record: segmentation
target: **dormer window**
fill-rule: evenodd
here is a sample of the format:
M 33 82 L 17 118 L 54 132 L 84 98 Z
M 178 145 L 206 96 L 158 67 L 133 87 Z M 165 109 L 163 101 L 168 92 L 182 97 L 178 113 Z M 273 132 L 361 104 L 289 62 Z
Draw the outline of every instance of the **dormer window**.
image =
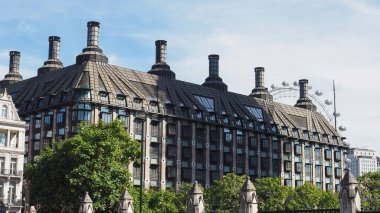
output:
M 288 128 L 285 126 L 284 125 L 281 129 L 281 134 L 284 135 L 288 136 L 289 132 L 288 134 Z
M 196 110 L 194 114 L 195 118 L 201 120 L 202 120 L 203 116 L 202 115 L 202 111 L 200 110 Z
M 241 119 L 240 118 L 236 118 L 235 123 L 236 126 L 241 126 Z
M 229 119 L 228 116 L 224 115 L 223 118 L 223 123 L 228 124 L 229 123 Z
M 100 91 L 99 92 L 99 97 L 101 102 L 105 102 L 108 103 L 109 101 L 109 97 L 108 92 Z
M 1 118 L 7 118 L 8 116 L 8 107 L 5 105 L 3 105 L 1 111 Z
M 166 103 L 165 109 L 165 113 L 170 115 L 174 115 L 174 108 L 173 104 L 169 104 L 171 103 L 167 104 Z
M 272 124 L 271 127 L 270 131 L 273 133 L 276 133 L 277 132 L 277 128 L 276 125 Z
M 158 103 L 156 102 L 150 102 L 150 106 L 148 107 L 150 107 L 150 111 L 153 112 L 157 113 L 158 111 Z
M 116 97 L 116 101 L 118 105 L 122 106 L 126 106 L 126 97 L 124 95 L 120 94 L 119 93 Z
M 209 114 L 209 120 L 215 122 L 216 120 L 216 115 L 214 113 L 210 113 L 212 114 Z
M 133 105 L 134 103 L 134 108 L 137 109 L 141 110 L 142 108 L 142 99 L 138 98 L 135 98 L 134 101 Z
M 299 136 L 298 129 L 293 129 L 293 137 L 295 138 L 299 138 Z
M 75 96 L 76 100 L 91 100 L 91 91 L 89 90 L 79 89 L 75 91 Z

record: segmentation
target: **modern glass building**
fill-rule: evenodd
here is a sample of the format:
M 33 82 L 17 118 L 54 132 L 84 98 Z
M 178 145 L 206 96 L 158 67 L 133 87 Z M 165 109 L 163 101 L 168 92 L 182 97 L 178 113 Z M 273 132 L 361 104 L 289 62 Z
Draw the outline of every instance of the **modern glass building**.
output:
M 323 116 L 316 111 L 316 107 L 308 97 L 308 80 L 300 80 L 300 98 L 294 106 L 274 102 L 264 83 L 264 68 L 259 67 L 255 68 L 256 81 L 250 96 L 230 92 L 219 76 L 219 55 L 209 55 L 209 74 L 204 83 L 200 85 L 178 80 L 166 60 L 167 41 L 156 40 L 156 60 L 150 71 L 138 71 L 109 64 L 107 57 L 98 46 L 99 22 L 88 22 L 87 46 L 76 58 L 76 63 L 69 66 L 63 66 L 59 59 L 59 37 L 49 37 L 49 58 L 39 70 L 37 76 L 23 80 L 17 70 L 7 74 L 13 76 L 12 81 L 5 78 L 1 83 L 12 95 L 21 116 L 29 126 L 26 132 L 27 158 L 30 162 L 46 147 L 51 146 L 52 140 L 71 137 L 76 131 L 77 124 L 81 122 L 95 123 L 101 120 L 108 122 L 117 119 L 122 120 L 131 137 L 143 143 L 145 159 L 142 172 L 138 164 L 130 164 L 130 170 L 133 175 L 133 184 L 138 185 L 143 184 L 145 188 L 154 188 L 161 189 L 178 187 L 182 181 L 192 182 L 196 180 L 207 187 L 227 173 L 246 174 L 252 178 L 269 177 L 281 177 L 286 186 L 299 186 L 307 182 L 311 182 L 322 189 L 338 190 L 343 173 L 344 153 L 348 148 L 339 134 Z M 11 58 L 11 66 L 16 67 L 18 62 Z M 144 175 L 144 183 L 140 182 L 140 175 Z

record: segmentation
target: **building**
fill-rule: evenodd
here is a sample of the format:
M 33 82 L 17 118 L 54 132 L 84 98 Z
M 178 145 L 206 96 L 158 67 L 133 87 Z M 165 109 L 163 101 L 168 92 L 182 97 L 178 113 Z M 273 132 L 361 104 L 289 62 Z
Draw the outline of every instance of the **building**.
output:
M 377 171 L 380 172 L 380 157 L 377 157 Z
M 351 161 L 350 163 L 350 167 L 352 172 L 355 177 L 358 177 L 365 173 L 370 172 L 376 172 L 378 169 L 378 165 L 377 160 L 376 153 L 374 149 L 366 148 L 350 148 L 348 157 Z
M 9 212 L 21 212 L 22 204 L 23 171 L 25 148 L 24 150 L 25 122 L 20 120 L 15 106 L 10 95 L 8 95 L 7 90 L 3 90 L 0 94 L 0 105 L 1 109 L 0 118 L 0 201 L 3 205 L 0 204 L 0 211 Z
M 299 186 L 308 181 L 323 189 L 338 189 L 343 172 L 344 151 L 348 148 L 339 134 L 321 114 L 317 112 L 315 106 L 308 97 L 308 80 L 300 80 L 300 98 L 294 106 L 273 102 L 272 98 L 264 84 L 264 67 L 255 67 L 256 85 L 249 96 L 228 91 L 227 86 L 219 75 L 219 55 L 209 55 L 209 75 L 203 84 L 199 85 L 179 80 L 166 61 L 167 42 L 163 40 L 156 41 L 156 61 L 148 72 L 138 71 L 109 64 L 107 57 L 98 45 L 99 22 L 88 22 L 87 46 L 76 58 L 76 64 L 63 66 L 59 59 L 59 37 L 49 37 L 49 58 L 39 70 L 37 76 L 24 80 L 20 77 L 13 82 L 3 80 L 2 85 L 7 88 L 13 96 L 21 116 L 28 124 L 26 143 L 29 148 L 27 154 L 28 161 L 33 161 L 34 157 L 43 149 L 50 146 L 53 139 L 67 138 L 73 135 L 79 122 L 97 123 L 101 118 L 105 123 L 118 118 L 125 122 L 125 126 L 131 137 L 143 143 L 145 155 L 144 172 L 144 187 L 161 189 L 178 187 L 182 181 L 192 182 L 196 180 L 206 187 L 210 187 L 213 180 L 219 180 L 225 173 L 247 174 L 253 178 L 266 177 L 282 177 L 285 185 L 292 186 Z M 140 185 L 141 170 L 139 164 L 130 164 L 134 185 Z M 11 55 L 11 67 L 19 67 L 14 62 Z M 18 70 L 8 73 L 14 75 L 18 74 Z

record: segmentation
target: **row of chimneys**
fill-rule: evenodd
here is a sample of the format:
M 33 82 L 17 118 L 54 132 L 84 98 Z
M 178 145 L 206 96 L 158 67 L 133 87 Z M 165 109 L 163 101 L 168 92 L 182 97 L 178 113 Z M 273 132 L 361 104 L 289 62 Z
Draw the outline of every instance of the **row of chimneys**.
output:
M 91 61 L 108 63 L 108 59 L 99 47 L 99 34 L 100 22 L 91 21 L 87 23 L 88 32 L 87 35 L 87 47 L 83 49 L 82 53 L 76 57 L 76 63 L 81 64 L 87 61 Z M 148 73 L 153 74 L 171 79 L 175 79 L 175 74 L 166 62 L 167 54 L 167 41 L 163 40 L 158 40 L 155 42 L 156 50 L 156 57 L 155 63 L 152 68 Z M 44 66 L 38 69 L 38 76 L 57 69 L 63 68 L 63 63 L 59 60 L 60 48 L 60 37 L 56 36 L 49 36 L 49 45 L 48 60 L 44 62 Z M 208 87 L 218 89 L 223 91 L 227 91 L 227 86 L 219 76 L 219 55 L 213 54 L 208 56 L 209 62 L 209 76 L 207 77 L 202 85 Z M 267 100 L 273 100 L 272 96 L 264 85 L 264 67 L 255 67 L 255 87 L 250 95 L 250 96 Z M 10 61 L 9 72 L 1 83 L 5 84 L 10 84 L 22 80 L 22 77 L 19 73 L 20 52 L 14 51 L 10 51 Z M 308 81 L 304 79 L 299 81 L 300 89 L 300 97 L 297 102 L 296 106 L 313 110 L 315 109 L 315 107 L 307 96 L 308 90 Z

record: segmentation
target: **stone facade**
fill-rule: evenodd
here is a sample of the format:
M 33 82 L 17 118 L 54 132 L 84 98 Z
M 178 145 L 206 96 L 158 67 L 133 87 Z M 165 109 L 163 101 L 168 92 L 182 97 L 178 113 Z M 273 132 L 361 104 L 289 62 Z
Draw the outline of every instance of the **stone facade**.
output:
M 21 212 L 22 202 L 21 203 L 22 198 L 23 176 L 24 156 L 25 150 L 24 146 L 25 128 L 25 122 L 21 121 L 19 117 L 11 96 L 8 94 L 7 90 L 3 90 L 0 94 L 0 105 L 1 109 L 0 116 L 0 202 L 3 202 L 6 208 L 6 212 Z
M 107 123 L 117 118 L 125 122 L 125 127 L 132 138 L 142 142 L 144 149 L 144 161 L 143 172 L 137 164 L 130 164 L 134 185 L 143 184 L 146 189 L 151 188 L 179 188 L 182 181 L 191 182 L 197 181 L 207 188 L 211 186 L 213 180 L 218 180 L 226 173 L 247 174 L 253 179 L 263 177 L 281 177 L 285 185 L 298 186 L 308 181 L 323 189 L 339 190 L 340 180 L 343 175 L 344 154 L 348 148 L 340 135 L 321 114 L 317 112 L 307 95 L 307 80 L 302 80 L 300 99 L 294 106 L 274 102 L 264 84 L 264 67 L 256 68 L 256 89 L 247 88 L 247 93 L 252 92 L 250 96 L 230 92 L 220 76 L 219 67 L 219 56 L 215 54 L 209 56 L 209 72 L 204 84 L 200 85 L 178 80 L 166 60 L 167 42 L 162 40 L 156 41 L 156 61 L 148 72 L 139 71 L 108 64 L 108 59 L 99 46 L 98 38 L 100 26 L 99 22 L 88 22 L 88 44 L 77 57 L 76 64 L 60 68 L 58 48 L 51 48 L 48 59 L 38 76 L 9 84 L 5 84 L 12 95 L 21 116 L 27 123 L 26 138 L 28 161 L 33 161 L 42 149 L 51 146 L 51 140 L 68 138 L 75 134 L 77 124 L 81 122 L 97 123 L 100 119 Z M 52 47 L 58 45 L 59 39 L 55 36 L 50 40 Z M 59 66 L 44 68 L 52 63 Z M 139 179 L 143 173 L 143 183 Z

